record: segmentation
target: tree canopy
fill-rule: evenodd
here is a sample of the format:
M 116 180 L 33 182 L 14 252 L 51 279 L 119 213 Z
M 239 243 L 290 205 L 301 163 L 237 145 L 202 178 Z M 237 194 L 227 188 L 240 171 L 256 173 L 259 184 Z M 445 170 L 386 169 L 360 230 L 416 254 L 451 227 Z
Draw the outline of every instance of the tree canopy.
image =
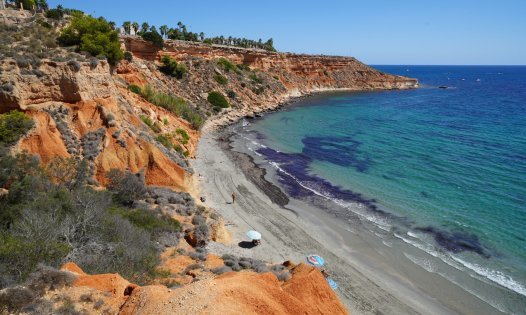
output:
M 95 18 L 88 15 L 80 14 L 75 14 L 69 26 L 63 29 L 58 39 L 60 44 L 64 46 L 78 46 L 79 51 L 85 51 L 94 56 L 105 56 L 110 64 L 114 65 L 125 56 L 120 48 L 120 44 L 118 34 L 112 27 L 103 17 Z
M 127 21 L 123 23 L 123 29 L 126 34 L 131 35 L 133 30 L 134 34 L 143 37 L 143 39 L 151 41 L 155 40 L 155 42 L 158 46 L 162 39 L 181 40 L 195 42 L 203 42 L 209 44 L 215 44 L 248 48 L 264 49 L 270 51 L 276 51 L 272 37 L 265 42 L 261 39 L 257 40 L 253 40 L 245 38 L 229 37 L 220 36 L 207 38 L 204 32 L 194 32 L 188 31 L 187 26 L 181 22 L 178 22 L 176 27 L 170 27 L 166 25 L 159 26 L 159 32 L 152 26 L 147 23 L 142 23 L 141 29 L 139 31 L 139 23 Z

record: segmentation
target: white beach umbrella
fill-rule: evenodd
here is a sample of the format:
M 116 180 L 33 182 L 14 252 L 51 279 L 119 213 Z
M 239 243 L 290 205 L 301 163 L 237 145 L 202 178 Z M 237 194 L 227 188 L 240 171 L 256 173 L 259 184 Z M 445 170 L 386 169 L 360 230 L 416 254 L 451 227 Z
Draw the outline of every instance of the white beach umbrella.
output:
M 260 240 L 261 238 L 261 233 L 257 232 L 258 231 L 251 230 L 246 233 L 247 237 L 248 237 L 253 240 Z

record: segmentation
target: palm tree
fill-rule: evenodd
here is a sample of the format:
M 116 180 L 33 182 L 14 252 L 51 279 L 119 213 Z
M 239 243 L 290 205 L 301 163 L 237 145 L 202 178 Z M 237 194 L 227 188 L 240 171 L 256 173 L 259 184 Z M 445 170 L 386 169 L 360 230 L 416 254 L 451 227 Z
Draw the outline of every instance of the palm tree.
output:
M 150 27 L 148 23 L 144 22 L 145 23 L 142 23 L 141 27 L 141 31 L 144 33 L 148 31 L 149 27 Z
M 127 21 L 125 21 L 122 26 L 123 26 L 123 28 L 126 34 L 130 35 L 131 26 L 131 22 Z
M 134 31 L 134 33 L 136 36 L 139 29 L 139 24 L 137 22 L 133 22 L 131 25 L 131 27 Z
M 110 29 L 115 30 L 116 24 L 115 22 L 111 21 L 109 23 L 108 21 L 108 25 L 112 28 Z
M 161 25 L 159 31 L 160 29 L 160 33 L 164 38 L 168 33 L 168 26 L 166 25 Z
M 177 26 L 178 26 L 181 31 L 184 25 L 180 20 L 177 24 Z
M 199 35 L 200 40 L 203 41 L 204 41 L 205 37 L 205 36 L 204 32 L 200 32 Z

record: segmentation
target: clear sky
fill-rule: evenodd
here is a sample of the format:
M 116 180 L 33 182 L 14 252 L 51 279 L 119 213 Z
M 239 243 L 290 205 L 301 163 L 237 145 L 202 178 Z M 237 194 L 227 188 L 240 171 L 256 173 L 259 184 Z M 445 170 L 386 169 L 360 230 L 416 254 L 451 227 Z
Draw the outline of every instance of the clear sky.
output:
M 95 16 L 103 16 L 119 25 L 126 20 L 149 23 L 158 26 L 163 25 L 174 26 L 180 20 L 193 32 L 204 32 L 208 37 L 221 35 L 259 39 L 274 38 L 275 47 L 280 51 L 303 53 L 330 54 L 353 56 L 369 64 L 465 64 L 483 65 L 487 64 L 526 65 L 526 0 L 317 0 L 242 0 L 195 0 L 191 1 L 171 0 L 138 1 L 130 0 L 47 0 L 52 7 L 61 4 L 66 7 L 76 8 Z

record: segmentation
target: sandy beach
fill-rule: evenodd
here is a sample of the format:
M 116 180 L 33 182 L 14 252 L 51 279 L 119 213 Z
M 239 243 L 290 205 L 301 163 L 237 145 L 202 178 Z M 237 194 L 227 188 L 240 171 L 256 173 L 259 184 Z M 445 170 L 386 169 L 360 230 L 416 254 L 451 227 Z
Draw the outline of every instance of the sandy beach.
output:
M 381 244 L 375 244 L 376 240 L 367 236 L 364 226 L 358 223 L 350 226 L 337 217 L 319 208 L 298 200 L 292 200 L 285 206 L 284 194 L 276 191 L 277 187 L 263 179 L 273 174 L 257 168 L 249 156 L 229 149 L 230 143 L 224 133 L 210 132 L 203 135 L 199 143 L 196 160 L 192 163 L 197 194 L 206 198 L 205 204 L 218 210 L 225 218 L 228 229 L 234 238 L 230 244 L 210 243 L 209 250 L 220 254 L 229 253 L 276 262 L 286 261 L 303 262 L 307 254 L 318 254 L 324 257 L 332 276 L 341 285 L 337 292 L 351 314 L 452 314 L 463 313 L 494 314 L 498 311 L 474 296 L 467 294 L 458 287 L 453 286 L 440 276 L 429 273 L 416 265 L 405 266 L 400 264 L 402 253 L 381 251 Z M 255 248 L 244 248 L 245 232 L 253 228 L 263 234 L 263 244 Z M 236 195 L 235 204 L 231 203 L 231 193 Z M 349 220 L 360 221 L 352 216 Z

